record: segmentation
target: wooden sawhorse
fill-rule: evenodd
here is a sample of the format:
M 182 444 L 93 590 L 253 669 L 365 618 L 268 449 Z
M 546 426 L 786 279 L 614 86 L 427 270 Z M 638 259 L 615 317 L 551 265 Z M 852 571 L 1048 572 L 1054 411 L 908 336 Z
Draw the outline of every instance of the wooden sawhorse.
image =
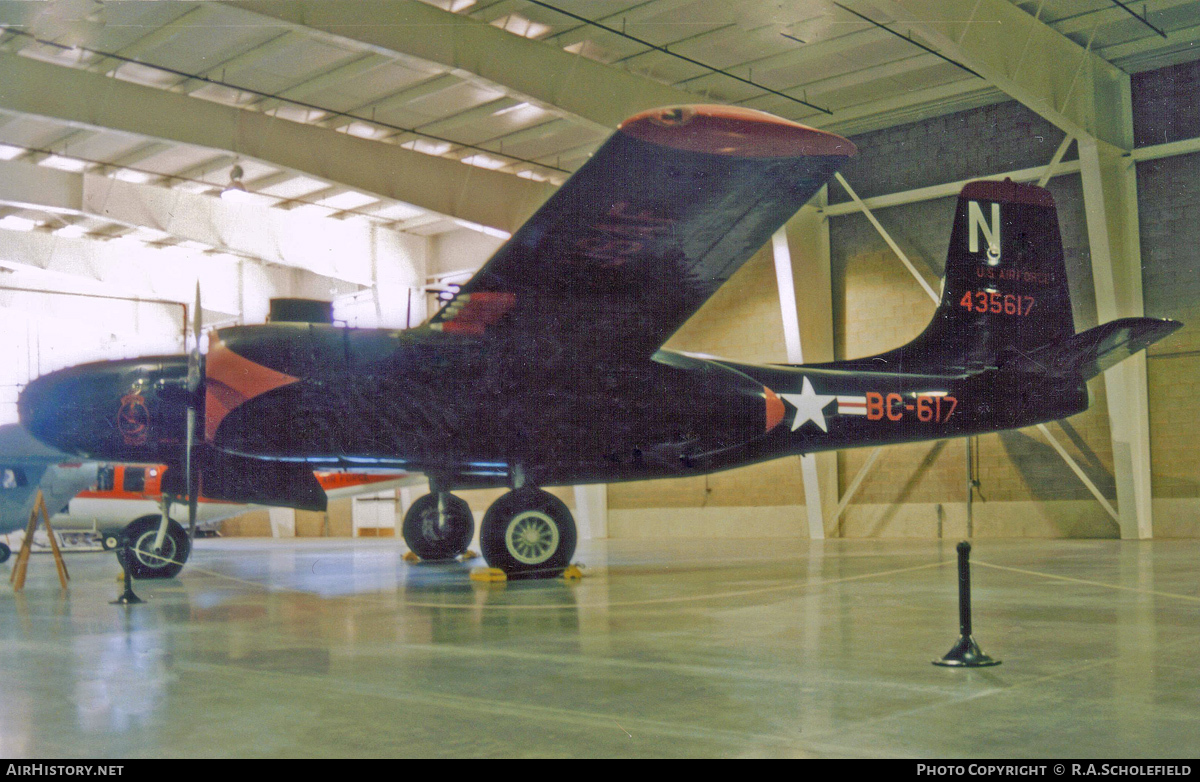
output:
M 48 516 L 42 491 L 39 489 L 31 512 L 24 539 L 10 578 L 14 591 L 21 591 L 24 586 L 31 549 L 39 515 L 43 521 L 48 535 L 58 571 L 58 575 L 63 589 L 67 589 L 69 575 Z

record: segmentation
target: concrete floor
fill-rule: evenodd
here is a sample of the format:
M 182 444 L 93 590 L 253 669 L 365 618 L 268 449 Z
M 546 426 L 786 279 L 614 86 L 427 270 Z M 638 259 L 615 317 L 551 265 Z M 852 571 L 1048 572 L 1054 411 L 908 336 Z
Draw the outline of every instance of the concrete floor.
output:
M 62 593 L 49 555 L 35 555 L 24 593 L 0 595 L 0 665 L 6 673 L 0 704 L 0 758 L 488 756 L 1085 757 L 1195 757 L 1200 746 L 1200 541 L 980 540 L 974 548 L 975 638 L 1000 667 L 959 671 L 930 665 L 958 639 L 954 541 L 584 542 L 576 558 L 588 566 L 584 581 L 483 585 L 468 581 L 468 565 L 408 565 L 393 540 L 199 540 L 189 565 L 177 580 L 136 584 L 145 605 L 127 608 L 108 604 L 120 593 L 115 558 L 109 553 L 70 554 L 71 589 Z

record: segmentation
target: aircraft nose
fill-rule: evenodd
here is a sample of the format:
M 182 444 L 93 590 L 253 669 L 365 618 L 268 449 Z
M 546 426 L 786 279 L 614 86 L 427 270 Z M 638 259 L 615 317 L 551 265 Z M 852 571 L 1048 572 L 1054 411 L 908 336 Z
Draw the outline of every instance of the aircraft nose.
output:
M 18 397 L 18 411 L 21 424 L 29 433 L 42 442 L 65 452 L 74 453 L 80 421 L 80 412 L 71 392 L 78 383 L 77 379 L 72 378 L 69 370 L 62 370 L 38 378 L 29 383 Z
M 18 397 L 18 409 L 22 425 L 37 439 L 62 451 L 83 457 L 116 461 L 162 461 L 162 452 L 174 453 L 183 436 L 186 403 L 182 400 L 182 384 L 186 375 L 186 357 L 152 357 L 84 364 L 50 373 L 31 382 Z

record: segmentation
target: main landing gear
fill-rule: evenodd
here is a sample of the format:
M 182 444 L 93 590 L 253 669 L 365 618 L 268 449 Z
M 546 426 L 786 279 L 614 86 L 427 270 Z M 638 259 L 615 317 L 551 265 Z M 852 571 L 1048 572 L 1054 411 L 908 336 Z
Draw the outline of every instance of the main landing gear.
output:
M 576 547 L 577 535 L 574 519 L 565 504 L 552 494 L 527 485 L 509 492 L 493 503 L 486 513 L 482 524 L 480 543 L 483 556 L 490 566 L 503 570 L 510 579 L 527 578 L 556 578 L 569 564 Z
M 452 559 L 466 552 L 474 533 L 474 521 L 472 512 L 465 501 L 447 492 L 434 492 L 423 496 L 414 502 L 404 517 L 402 528 L 402 536 L 412 552 L 423 560 L 432 561 Z
M 480 543 L 483 555 L 489 566 L 500 569 L 511 579 L 555 578 L 569 565 L 576 547 L 577 533 L 573 517 L 566 505 L 554 495 L 530 485 L 506 493 L 488 509 L 481 524 Z M 402 534 L 409 548 L 423 560 L 444 560 L 456 557 L 466 551 L 474 532 L 473 516 L 466 502 L 448 492 L 434 492 L 420 498 L 410 508 L 403 521 Z

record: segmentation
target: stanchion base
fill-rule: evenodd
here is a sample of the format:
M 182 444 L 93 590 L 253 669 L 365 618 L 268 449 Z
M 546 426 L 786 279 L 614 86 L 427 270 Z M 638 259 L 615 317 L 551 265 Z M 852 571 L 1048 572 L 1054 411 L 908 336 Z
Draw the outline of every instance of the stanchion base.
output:
M 109 603 L 116 605 L 131 605 L 144 603 L 145 601 L 136 596 L 132 589 L 132 581 L 130 571 L 126 568 L 121 575 L 124 582 L 124 593 L 116 600 Z
M 987 667 L 1001 664 L 1001 660 L 996 660 L 983 653 L 974 639 L 968 636 L 961 636 L 956 645 L 941 659 L 932 661 L 934 665 L 950 667 Z

